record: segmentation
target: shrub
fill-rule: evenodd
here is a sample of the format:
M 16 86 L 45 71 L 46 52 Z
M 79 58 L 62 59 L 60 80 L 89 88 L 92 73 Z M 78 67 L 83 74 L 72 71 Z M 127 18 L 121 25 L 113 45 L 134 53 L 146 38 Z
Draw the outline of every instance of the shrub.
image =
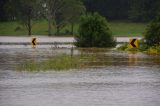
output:
M 148 26 L 146 30 L 145 37 L 147 45 L 154 46 L 152 45 L 160 44 L 160 16 L 158 17 L 151 22 L 149 26 Z
M 82 17 L 80 21 L 79 31 L 79 35 L 77 36 L 76 37 L 76 41 L 75 45 L 79 47 L 114 47 L 116 44 L 113 38 L 110 30 L 108 26 L 108 24 L 105 18 L 96 13 L 88 15 Z
M 125 51 L 128 47 L 128 43 L 126 43 L 124 44 L 117 48 L 117 49 L 121 51 Z
M 149 46 L 142 40 L 139 40 L 139 47 L 137 48 L 130 48 L 128 43 L 126 43 L 117 48 L 117 50 L 126 51 L 135 51 L 133 52 L 138 51 L 139 51 L 143 52 L 148 50 Z
M 143 41 L 145 40 L 139 40 L 139 48 L 138 46 L 139 51 L 145 51 L 150 47 Z
M 153 46 L 152 46 L 147 49 L 147 53 L 150 54 L 160 54 L 160 45 L 155 45 Z

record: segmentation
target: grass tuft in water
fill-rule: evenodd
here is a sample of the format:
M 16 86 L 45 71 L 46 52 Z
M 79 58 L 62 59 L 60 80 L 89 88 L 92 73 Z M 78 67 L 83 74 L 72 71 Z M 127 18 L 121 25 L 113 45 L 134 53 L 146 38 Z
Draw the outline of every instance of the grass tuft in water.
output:
M 62 70 L 66 70 L 80 68 L 80 61 L 78 57 L 74 56 L 72 57 L 68 55 L 61 55 L 59 56 L 50 58 L 50 59 L 42 61 L 43 62 L 37 62 L 32 60 L 24 62 L 25 63 L 20 64 L 17 66 L 17 70 L 22 71 L 38 71 L 53 70 L 58 70 L 56 71 Z
M 40 62 L 33 60 L 26 61 L 18 65 L 17 68 L 18 71 L 27 71 L 31 72 L 42 71 L 54 70 L 55 71 L 60 71 L 74 69 L 78 69 L 94 67 L 104 66 L 109 64 L 108 61 L 109 60 L 111 60 L 111 58 L 106 57 L 105 54 L 90 53 L 88 54 L 89 53 L 85 53 L 80 55 L 75 55 L 71 57 L 70 55 L 61 55 L 54 57 L 52 57 L 46 60 L 44 60 Z
M 59 56 L 58 56 L 54 58 L 50 59 L 40 63 L 41 66 L 42 64 L 41 69 L 44 70 L 53 70 L 51 69 L 58 70 L 67 70 L 77 68 L 79 68 L 80 60 L 78 59 L 79 58 L 74 56 L 72 57 L 68 55 L 61 55 Z

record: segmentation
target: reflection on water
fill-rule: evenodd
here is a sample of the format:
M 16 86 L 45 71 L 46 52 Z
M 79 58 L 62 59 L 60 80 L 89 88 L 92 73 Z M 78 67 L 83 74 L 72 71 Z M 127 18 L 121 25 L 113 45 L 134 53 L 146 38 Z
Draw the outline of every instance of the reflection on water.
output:
M 122 66 L 120 65 L 129 66 L 137 66 L 135 65 L 142 66 L 150 66 L 154 65 L 159 66 L 160 62 L 160 56 L 150 56 L 140 53 L 126 53 L 113 51 L 105 49 L 95 49 L 83 49 L 77 50 L 78 49 L 74 50 L 74 55 L 86 55 L 83 57 L 88 58 L 86 57 L 91 58 L 90 61 L 86 61 L 86 65 L 87 64 L 92 67 L 105 67 L 110 65 L 111 66 L 118 66 L 116 65 Z M 13 70 L 16 64 L 20 64 L 21 63 L 29 60 L 42 61 L 61 54 L 66 54 L 70 55 L 71 51 L 70 49 L 1 49 L 0 54 L 0 65 L 1 69 L 9 69 Z
M 18 72 L 14 70 L 15 65 L 27 60 L 34 59 L 37 61 L 42 61 L 54 56 L 64 53 L 69 54 L 71 53 L 70 49 L 0 49 L 0 106 L 98 106 L 159 106 L 160 102 L 159 100 L 160 96 L 160 56 L 149 56 L 144 54 L 138 53 L 136 54 L 119 52 L 108 50 L 91 50 L 74 50 L 74 55 L 78 55 L 87 54 L 88 56 L 93 55 L 97 57 L 92 60 L 85 63 L 89 64 L 90 68 L 84 69 L 74 70 L 59 72 L 52 71 L 44 72 L 37 72 L 33 73 L 25 72 Z
M 138 59 L 137 54 L 133 54 L 129 53 L 128 56 L 128 61 L 129 59 L 128 63 L 129 61 L 129 65 L 134 65 L 132 64 L 136 65 L 138 61 Z

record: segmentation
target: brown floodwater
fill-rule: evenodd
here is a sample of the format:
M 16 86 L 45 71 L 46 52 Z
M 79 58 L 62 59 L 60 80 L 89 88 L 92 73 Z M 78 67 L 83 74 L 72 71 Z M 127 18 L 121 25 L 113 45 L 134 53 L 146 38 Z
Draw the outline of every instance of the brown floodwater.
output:
M 40 48 L 36 49 L 24 48 L 0 48 L 0 106 L 159 106 L 160 102 L 160 56 L 152 55 L 148 55 L 140 53 L 127 53 L 110 50 L 74 50 L 74 55 L 79 55 L 84 54 L 97 56 L 96 60 L 86 62 L 88 67 L 84 69 L 74 69 L 66 71 L 56 71 L 52 70 L 43 72 L 20 72 L 15 70 L 16 65 L 21 63 L 27 60 L 34 59 L 38 61 L 42 61 L 54 56 L 64 53 L 70 55 L 71 50 L 69 49 Z

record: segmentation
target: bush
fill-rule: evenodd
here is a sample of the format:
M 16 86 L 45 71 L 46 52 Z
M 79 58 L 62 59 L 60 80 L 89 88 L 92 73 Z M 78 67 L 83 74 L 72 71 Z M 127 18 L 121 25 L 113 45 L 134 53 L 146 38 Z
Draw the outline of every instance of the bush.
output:
M 121 51 L 125 51 L 128 47 L 128 43 L 126 43 L 124 44 L 117 48 L 117 49 Z
M 152 46 L 147 49 L 147 53 L 150 54 L 157 54 L 155 55 L 160 54 L 160 45 L 155 45 L 153 46 Z
M 112 36 L 110 29 L 108 28 L 108 24 L 105 18 L 96 13 L 95 13 L 92 15 L 83 16 L 80 21 L 79 31 L 79 35 L 77 36 L 76 37 L 76 46 L 81 47 L 114 47 L 116 44 Z
M 117 50 L 124 51 L 131 51 L 136 52 L 134 51 L 139 51 L 143 52 L 148 50 L 149 46 L 142 40 L 139 40 L 139 47 L 137 48 L 130 48 L 128 43 L 126 43 L 117 48 Z
M 149 26 L 148 27 L 145 34 L 145 37 L 147 45 L 154 46 L 152 45 L 160 44 L 160 16 L 158 17 L 154 20 L 153 20 Z

